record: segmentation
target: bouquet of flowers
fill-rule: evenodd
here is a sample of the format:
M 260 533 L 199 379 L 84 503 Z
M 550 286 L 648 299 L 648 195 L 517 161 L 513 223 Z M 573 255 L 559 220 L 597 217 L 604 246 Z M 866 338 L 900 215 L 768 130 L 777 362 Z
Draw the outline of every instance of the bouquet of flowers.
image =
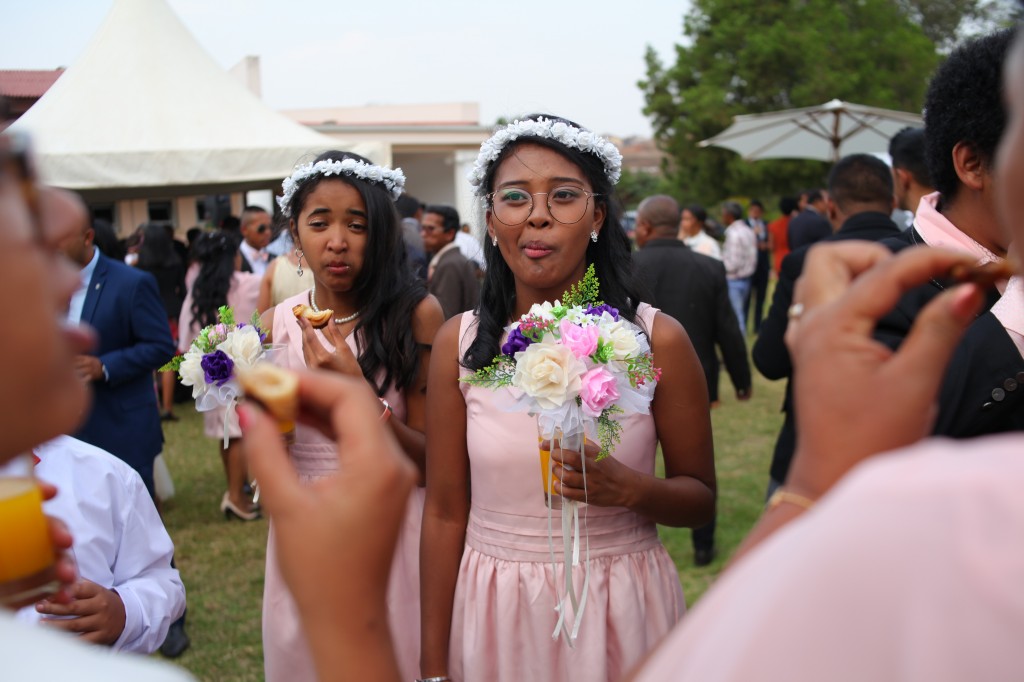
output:
M 263 358 L 269 348 L 265 343 L 266 333 L 261 326 L 259 314 L 255 312 L 248 323 L 235 323 L 233 310 L 228 306 L 221 306 L 218 310 L 218 323 L 203 328 L 186 353 L 175 357 L 158 371 L 177 371 L 183 385 L 192 387 L 192 393 L 198 411 L 205 412 L 223 406 L 232 411 L 241 392 L 236 376 L 237 369 L 249 369 Z M 225 419 L 224 443 L 227 448 L 228 419 Z
M 587 435 L 601 444 L 597 460 L 609 456 L 619 441 L 622 427 L 614 417 L 629 413 L 647 414 L 661 370 L 654 366 L 647 337 L 638 326 L 620 318 L 617 310 L 599 300 L 600 285 L 591 264 L 583 279 L 557 300 L 536 305 L 510 326 L 501 354 L 488 366 L 461 380 L 471 384 L 492 388 L 507 388 L 513 403 L 511 410 L 523 410 L 537 417 L 539 439 L 551 441 L 551 450 L 539 452 L 548 514 L 548 538 L 553 574 L 557 575 L 552 524 L 553 497 L 548 494 L 551 476 L 550 451 L 560 448 L 582 451 Z M 564 635 L 570 647 L 574 646 L 585 609 L 589 572 L 589 535 L 583 513 L 585 577 L 580 591 L 575 590 L 571 567 L 580 565 L 581 529 L 578 501 L 568 500 L 561 504 L 564 583 L 558 590 L 555 609 L 559 615 L 552 636 Z M 586 497 L 586 461 L 583 457 L 583 490 Z M 570 603 L 574 616 L 569 616 Z
M 507 340 L 492 364 L 463 379 L 467 383 L 491 388 L 510 387 L 516 408 L 537 416 L 540 433 L 547 434 L 557 432 L 567 436 L 584 433 L 596 424 L 596 439 L 601 444 L 599 460 L 611 454 L 620 437 L 621 426 L 613 417 L 618 414 L 633 413 L 646 414 L 661 371 L 654 366 L 647 337 L 637 326 L 619 317 L 618 311 L 598 300 L 599 283 L 591 264 L 582 281 L 563 294 L 562 301 L 538 303 L 510 327 Z

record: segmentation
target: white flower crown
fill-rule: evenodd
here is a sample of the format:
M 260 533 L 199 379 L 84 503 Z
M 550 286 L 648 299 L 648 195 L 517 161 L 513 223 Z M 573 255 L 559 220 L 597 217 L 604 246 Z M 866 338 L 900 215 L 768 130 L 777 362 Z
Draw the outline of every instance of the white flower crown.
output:
M 540 137 L 554 140 L 566 146 L 595 156 L 602 160 L 606 176 L 613 185 L 620 179 L 622 156 L 616 146 L 604 138 L 587 130 L 579 128 L 564 122 L 541 117 L 536 120 L 517 120 L 496 131 L 491 137 L 483 143 L 475 165 L 468 175 L 469 182 L 474 188 L 474 195 L 484 196 L 484 182 L 488 167 L 496 159 L 507 144 L 521 137 Z
M 296 169 L 292 175 L 282 182 L 283 194 L 276 199 L 285 217 L 292 217 L 289 205 L 296 191 L 303 182 L 316 175 L 346 175 L 356 177 L 369 182 L 382 185 L 390 194 L 392 199 L 396 199 L 404 192 L 405 176 L 400 168 L 391 169 L 350 158 L 339 160 L 328 159 L 304 165 Z

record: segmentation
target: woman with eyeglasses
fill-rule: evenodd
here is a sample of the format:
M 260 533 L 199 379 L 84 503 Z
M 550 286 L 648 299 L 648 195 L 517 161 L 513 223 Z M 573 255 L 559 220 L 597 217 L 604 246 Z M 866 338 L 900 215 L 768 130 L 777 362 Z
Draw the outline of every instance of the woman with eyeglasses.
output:
M 299 269 L 312 273 L 312 287 L 283 301 L 262 315 L 269 341 L 286 346 L 274 363 L 293 369 L 327 368 L 362 383 L 381 399 L 378 418 L 396 438 L 409 460 L 422 472 L 425 449 L 426 376 L 433 337 L 443 321 L 441 307 L 409 269 L 394 199 L 400 195 L 405 179 L 401 171 L 380 166 L 349 152 L 329 151 L 297 169 L 283 184 L 283 193 L 278 201 L 294 242 Z M 306 634 L 298 625 L 299 615 L 291 592 L 285 587 L 276 548 L 289 540 L 279 537 L 272 521 L 269 536 L 263 610 L 263 636 L 266 680 L 316 680 Z M 403 676 L 413 678 L 418 660 L 419 630 L 419 586 L 418 555 L 423 489 L 410 498 L 388 586 L 388 614 Z M 288 453 L 302 481 L 311 485 L 338 473 L 337 444 L 316 430 L 300 423 Z M 326 326 L 318 330 L 292 313 L 295 305 L 333 312 Z M 339 574 L 332 579 L 343 581 L 348 577 Z
M 615 147 L 568 120 L 531 116 L 528 134 L 518 120 L 484 143 L 471 179 L 484 210 L 486 271 L 479 310 L 446 321 L 434 343 L 427 418 L 427 492 L 421 549 L 422 631 L 421 678 L 437 680 L 607 680 L 620 678 L 677 623 L 685 608 L 677 570 L 657 536 L 656 524 L 697 527 L 711 520 L 715 502 L 715 472 L 706 385 L 695 353 L 680 324 L 641 302 L 631 273 L 630 244 L 621 226 L 612 187 L 619 177 L 621 156 Z M 554 466 L 555 493 L 590 504 L 582 510 L 589 533 L 590 568 L 587 600 L 575 647 L 553 637 L 555 588 L 564 578 L 560 549 L 553 562 L 548 543 L 548 511 L 539 487 L 536 418 L 501 408 L 492 389 L 460 383 L 459 379 L 491 363 L 503 344 L 506 327 L 536 304 L 557 299 L 582 277 L 592 263 L 600 281 L 600 298 L 647 333 L 661 375 L 649 414 L 624 417 L 622 439 L 612 457 L 595 462 L 596 447 L 586 448 L 586 493 L 580 476 Z M 666 477 L 655 476 L 655 452 L 660 441 L 664 456 Z M 565 453 L 564 463 L 579 470 L 581 453 Z M 583 561 L 573 572 L 576 586 L 584 583 Z
M 255 311 L 261 277 L 253 273 L 241 271 L 242 256 L 239 249 L 240 240 L 236 234 L 222 230 L 202 234 L 196 241 L 193 253 L 196 261 L 187 275 L 188 289 L 178 323 L 178 351 L 185 354 L 203 327 L 218 322 L 218 308 L 225 305 L 231 306 L 238 321 L 248 320 Z M 203 412 L 205 436 L 216 440 L 225 470 L 227 489 L 220 502 L 220 510 L 228 520 L 253 521 L 260 518 L 260 513 L 247 491 L 248 473 L 237 420 L 224 408 Z M 227 425 L 228 445 L 224 448 L 225 419 L 230 419 Z

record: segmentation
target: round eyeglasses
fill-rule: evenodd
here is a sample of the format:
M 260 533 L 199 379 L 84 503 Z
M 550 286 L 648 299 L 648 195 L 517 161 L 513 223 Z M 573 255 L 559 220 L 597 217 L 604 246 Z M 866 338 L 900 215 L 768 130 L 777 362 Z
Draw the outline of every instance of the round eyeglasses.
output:
M 534 208 L 534 196 L 545 195 L 547 208 L 552 218 L 562 224 L 573 224 L 579 222 L 586 214 L 590 198 L 600 196 L 577 187 L 563 186 L 547 192 L 530 193 L 518 188 L 507 188 L 498 190 L 487 195 L 493 216 L 505 226 L 516 226 L 526 222 L 531 215 Z

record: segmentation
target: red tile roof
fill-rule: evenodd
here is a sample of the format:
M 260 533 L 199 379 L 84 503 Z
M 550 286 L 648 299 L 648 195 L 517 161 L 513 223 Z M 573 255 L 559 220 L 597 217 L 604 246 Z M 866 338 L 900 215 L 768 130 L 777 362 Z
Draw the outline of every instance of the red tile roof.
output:
M 0 70 L 0 95 L 12 98 L 39 98 L 47 91 L 62 74 L 64 69 L 54 70 Z

